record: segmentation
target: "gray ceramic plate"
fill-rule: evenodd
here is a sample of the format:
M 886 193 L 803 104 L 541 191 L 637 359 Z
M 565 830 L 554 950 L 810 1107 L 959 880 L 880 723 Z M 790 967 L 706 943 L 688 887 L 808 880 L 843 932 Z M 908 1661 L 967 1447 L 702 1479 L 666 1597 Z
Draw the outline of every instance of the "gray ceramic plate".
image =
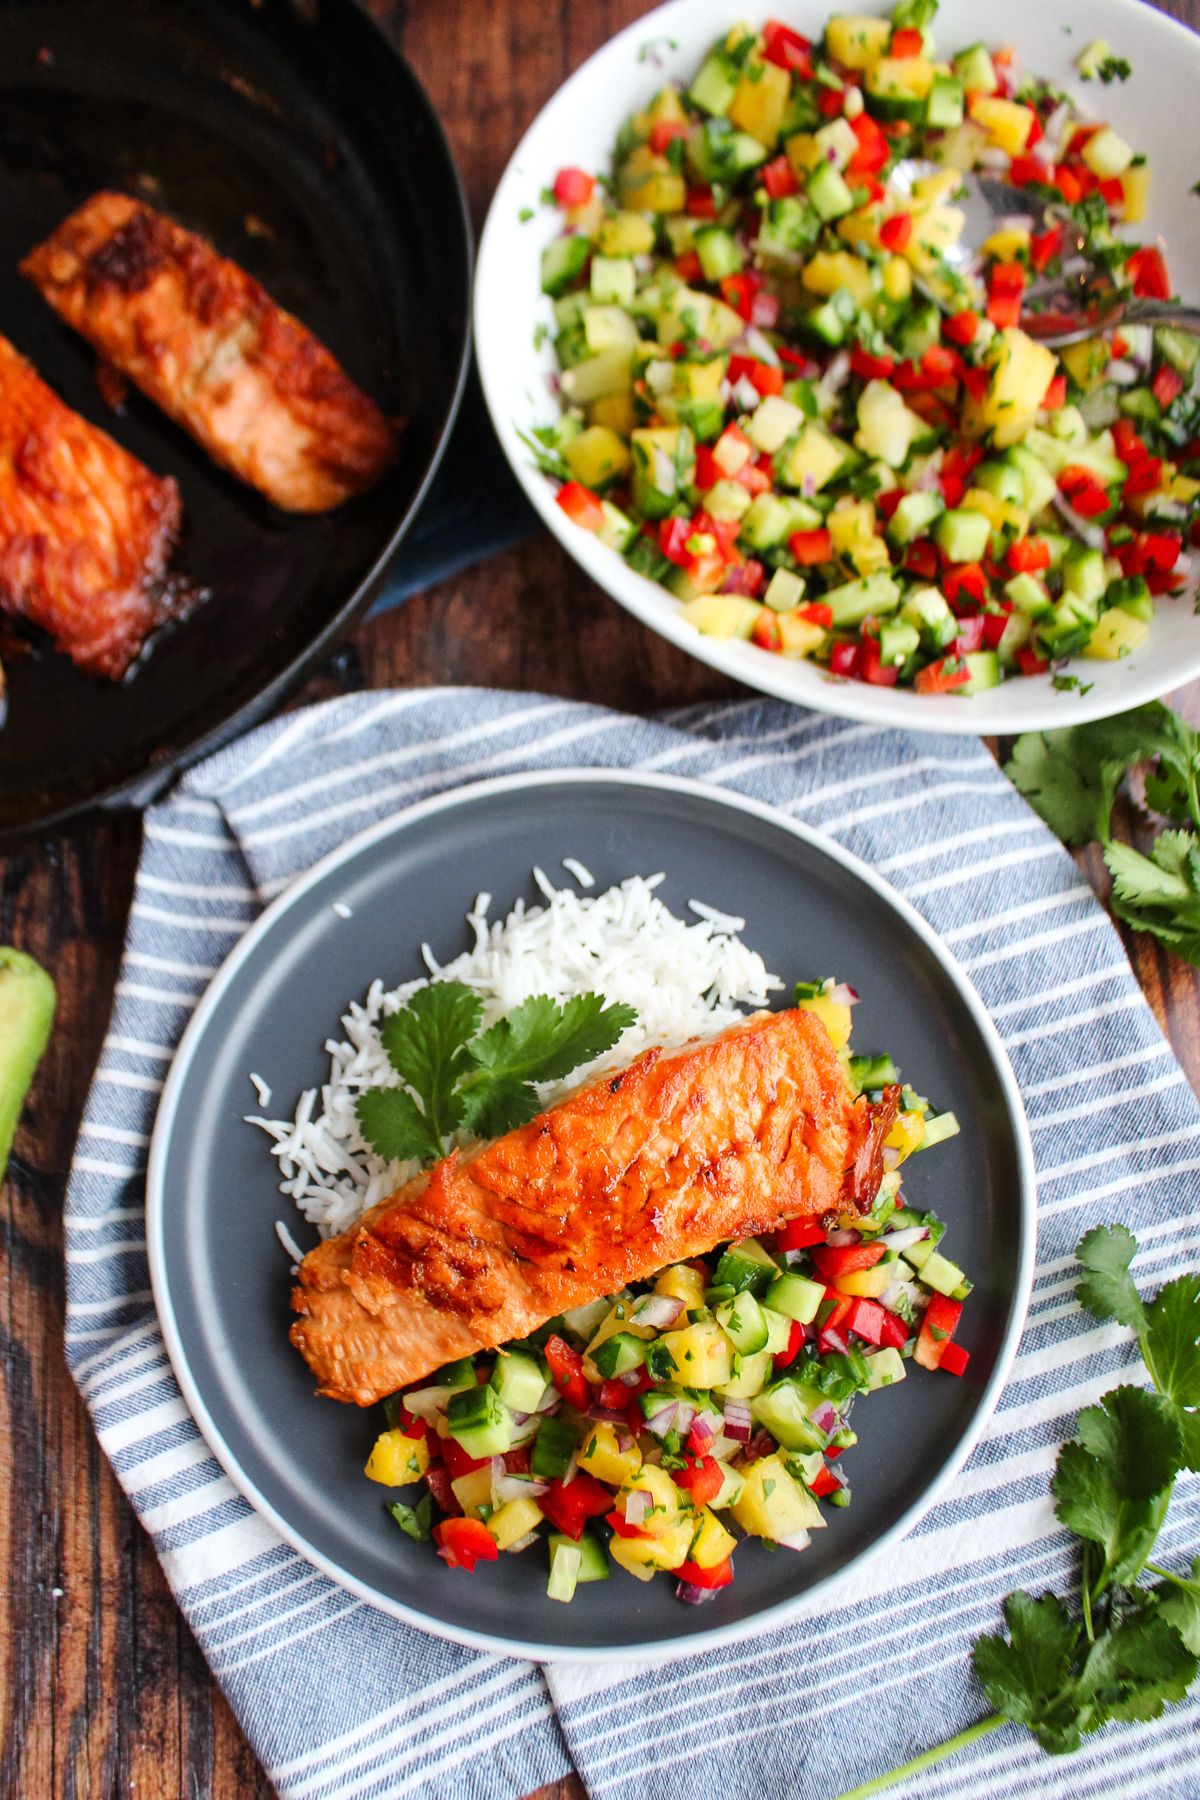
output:
M 672 778 L 580 771 L 491 781 L 439 798 L 349 842 L 270 907 L 233 952 L 193 1017 L 167 1082 L 152 1142 L 148 1187 L 149 1243 L 155 1298 L 174 1369 L 200 1428 L 235 1484 L 289 1542 L 342 1585 L 383 1609 L 457 1641 L 538 1658 L 657 1656 L 744 1634 L 800 1605 L 866 1555 L 911 1528 L 947 1484 L 979 1436 L 1010 1367 L 1027 1302 L 1034 1250 L 1033 1163 L 1018 1093 L 1005 1054 L 976 994 L 919 916 L 853 857 L 779 814 L 742 798 Z M 290 1110 L 299 1091 L 325 1079 L 323 1045 L 347 1004 L 381 974 L 389 985 L 419 975 L 422 939 L 444 960 L 466 946 L 465 910 L 482 887 L 505 909 L 520 895 L 536 900 L 532 865 L 556 871 L 564 854 L 583 859 L 603 887 L 633 872 L 667 871 L 662 896 L 679 913 L 693 896 L 747 918 L 746 937 L 785 980 L 835 972 L 860 990 L 854 1037 L 863 1051 L 887 1048 L 918 1087 L 958 1114 L 962 1135 L 911 1166 L 907 1192 L 948 1219 L 953 1253 L 977 1281 L 960 1335 L 972 1358 L 963 1380 L 924 1375 L 858 1405 L 859 1444 L 845 1460 L 854 1498 L 802 1556 L 741 1547 L 734 1586 L 702 1609 L 677 1603 L 670 1579 L 638 1584 L 618 1570 L 565 1606 L 545 1598 L 545 1557 L 536 1549 L 465 1576 L 401 1534 L 360 1472 L 381 1417 L 314 1397 L 309 1371 L 287 1342 L 289 1270 L 272 1225 L 290 1209 L 277 1192 L 266 1138 L 241 1120 L 255 1105 L 246 1072 L 256 1070 L 272 1085 L 274 1110 Z M 289 1222 L 302 1246 L 314 1239 L 292 1211 Z

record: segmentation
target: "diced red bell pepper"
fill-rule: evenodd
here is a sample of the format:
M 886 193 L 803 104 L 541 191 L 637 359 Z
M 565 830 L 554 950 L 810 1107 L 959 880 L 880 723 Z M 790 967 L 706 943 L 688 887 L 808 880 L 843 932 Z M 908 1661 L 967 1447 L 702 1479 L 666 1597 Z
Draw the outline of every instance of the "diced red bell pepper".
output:
M 753 496 L 766 491 L 774 485 L 773 473 L 762 468 L 759 463 L 747 462 L 732 478 Z
M 945 570 L 942 582 L 942 590 L 946 599 L 957 612 L 963 607 L 964 600 L 978 606 L 984 603 L 986 591 L 986 575 L 980 563 L 953 564 Z
M 650 1539 L 653 1534 L 641 1526 L 631 1523 L 614 1508 L 605 1515 L 606 1522 L 611 1526 L 617 1536 L 628 1539 Z
M 764 55 L 765 59 L 805 79 L 810 78 L 812 71 L 810 42 L 790 27 L 776 20 L 770 20 L 763 26 Z
M 702 280 L 703 270 L 698 253 L 693 250 L 688 250 L 674 259 L 675 273 L 685 282 L 690 283 Z
M 590 1399 L 589 1388 L 582 1371 L 582 1359 L 579 1352 L 571 1347 L 556 1333 L 545 1342 L 544 1353 L 553 1383 L 570 1405 L 581 1411 L 586 1409 Z
M 600 502 L 591 490 L 578 481 L 568 481 L 560 488 L 556 497 L 558 504 L 573 523 L 591 532 L 599 531 L 604 522 L 604 513 Z
M 964 655 L 976 652 L 982 647 L 984 635 L 984 614 L 977 614 L 959 620 L 957 634 L 950 647 L 950 653 L 954 655 Z
M 529 1474 L 531 1467 L 531 1454 L 529 1448 L 523 1446 L 506 1452 L 503 1458 L 506 1472 L 510 1474 Z
M 710 1568 L 702 1568 L 693 1562 L 685 1561 L 675 1572 L 680 1579 L 691 1586 L 711 1590 L 720 1589 L 729 1585 L 733 1579 L 733 1568 L 731 1556 Z
M 606 1410 L 615 1411 L 624 1411 L 628 1401 L 630 1391 L 620 1379 L 612 1378 L 602 1382 L 599 1389 L 598 1400 L 600 1406 Z
M 1148 456 L 1131 469 L 1122 487 L 1122 497 L 1128 499 L 1151 491 L 1159 485 L 1162 474 L 1162 458 Z
M 896 685 L 899 678 L 899 666 L 890 663 L 885 664 L 882 659 L 878 643 L 868 641 L 863 643 L 860 661 L 860 678 L 871 684 L 888 687 Z
M 889 522 L 905 495 L 905 489 L 897 487 L 881 491 L 875 498 L 875 505 L 877 514 Z
M 994 294 L 1019 295 L 1023 292 L 1026 282 L 1025 271 L 1020 262 L 1013 260 L 995 263 L 988 276 L 989 289 Z
M 862 1297 L 855 1301 L 846 1319 L 847 1327 L 872 1345 L 879 1345 L 883 1342 L 884 1318 L 884 1309 L 876 1302 Z
M 702 494 L 717 483 L 722 477 L 722 473 L 715 461 L 710 446 L 702 444 L 696 448 L 695 485 Z M 660 521 L 660 526 L 666 521 Z
M 1077 204 L 1084 196 L 1085 191 L 1084 174 L 1082 167 L 1074 168 L 1065 163 L 1055 165 L 1053 181 L 1065 201 L 1070 205 Z M 1045 180 L 1043 171 L 1041 179 Z
M 721 593 L 739 595 L 751 598 L 757 598 L 763 590 L 765 572 L 763 564 L 754 558 L 746 558 L 731 569 L 721 587 Z
M 429 1429 L 428 1421 L 409 1412 L 406 1406 L 402 1402 L 398 1410 L 398 1424 L 407 1436 L 417 1439 L 422 1439 L 427 1436 Z
M 832 539 L 828 529 L 819 528 L 813 530 L 801 531 L 791 534 L 788 541 L 792 553 L 801 566 L 811 566 L 830 561 L 832 557 Z
M 1045 165 L 1037 158 L 1027 154 L 1022 154 L 1012 158 L 1009 166 L 1008 177 L 1013 184 L 1019 186 L 1043 182 L 1047 179 Z
M 833 623 L 833 615 L 831 607 L 822 602 L 814 602 L 797 608 L 797 616 L 812 624 L 817 625 L 827 630 L 831 628 Z
M 802 377 L 811 377 L 819 373 L 819 365 L 808 355 L 780 344 L 777 348 L 777 353 L 784 364 L 795 369 Z
M 899 212 L 882 221 L 879 230 L 879 237 L 882 247 L 892 253 L 902 252 L 911 240 L 913 227 L 912 216 L 907 212 Z
M 843 1485 L 828 1467 L 823 1466 L 812 1480 L 805 1483 L 814 1497 L 820 1499 L 838 1490 Z
M 751 306 L 750 323 L 757 328 L 763 330 L 774 330 L 778 324 L 781 307 L 780 297 L 776 294 L 761 291 L 755 295 Z
M 969 1353 L 956 1343 L 948 1342 L 943 1345 L 939 1368 L 955 1376 L 960 1376 L 964 1374 L 970 1359 Z
M 1123 208 L 1125 201 L 1125 195 L 1124 186 L 1119 177 L 1112 177 L 1098 181 L 1098 191 L 1108 207 L 1112 209 Z
M 804 1249 L 824 1242 L 825 1230 L 819 1222 L 811 1219 L 800 1217 L 789 1221 L 774 1234 L 774 1247 L 781 1251 Z
M 998 612 L 981 615 L 982 635 L 984 648 L 997 649 L 1008 623 L 1008 612 Z
M 1059 473 L 1058 486 L 1079 513 L 1086 517 L 1092 517 L 1107 511 L 1111 504 L 1106 490 L 1092 472 L 1078 465 L 1068 465 Z
M 719 1462 L 709 1454 L 699 1458 L 687 1457 L 683 1468 L 672 1472 L 676 1485 L 688 1492 L 696 1505 L 707 1504 L 719 1493 L 724 1483 L 724 1472 Z
M 1018 326 L 1021 314 L 1021 296 L 1017 294 L 1003 294 L 992 292 L 988 297 L 986 311 L 989 320 L 998 330 Z
M 1146 460 L 1150 454 L 1144 441 L 1128 417 L 1120 417 L 1112 425 L 1113 440 L 1117 456 L 1131 469 L 1136 467 Z
M 924 41 L 922 31 L 911 27 L 904 27 L 893 31 L 890 43 L 889 54 L 892 58 L 905 59 L 920 55 L 923 51 Z
M 1014 541 L 1008 548 L 1006 559 L 1009 569 L 1016 573 L 1036 572 L 1048 568 L 1051 560 L 1050 544 L 1041 537 L 1027 537 Z
M 761 171 L 762 181 L 768 195 L 773 199 L 777 199 L 798 193 L 800 184 L 786 155 L 779 155 L 766 164 Z
M 910 1328 L 902 1318 L 885 1308 L 880 1308 L 883 1315 L 880 1342 L 882 1347 L 900 1348 L 907 1342 L 910 1335 Z
M 754 620 L 750 640 L 758 647 L 771 653 L 780 654 L 783 648 L 783 639 L 779 616 L 765 607 Z
M 689 559 L 690 553 L 686 548 L 687 539 L 692 535 L 692 525 L 688 519 L 673 516 L 660 520 L 658 527 L 658 543 L 661 553 L 679 567 L 684 567 Z M 698 480 L 698 485 L 711 486 L 712 481 L 701 484 Z M 721 478 L 719 469 L 713 481 Z
M 821 1329 L 840 1329 L 844 1324 L 848 1314 L 854 1303 L 853 1298 L 842 1294 L 834 1287 L 827 1285 L 818 1313 L 818 1323 Z
M 956 345 L 966 345 L 974 339 L 979 325 L 979 315 L 971 309 L 964 309 L 944 319 L 942 330 L 943 335 Z
M 865 111 L 849 122 L 859 143 L 846 168 L 848 179 L 874 174 L 888 161 L 890 150 L 888 139 L 873 118 Z
M 556 203 L 563 209 L 585 206 L 591 198 L 595 187 L 595 178 L 580 168 L 568 166 L 560 169 L 555 178 L 552 191 Z
M 924 353 L 921 360 L 921 372 L 939 385 L 947 384 L 958 378 L 963 365 L 957 352 L 943 345 L 933 343 Z
M 754 301 L 763 284 L 761 277 L 750 271 L 742 271 L 723 277 L 719 284 L 722 299 L 743 318 L 749 321 Z M 731 376 L 735 381 L 737 376 Z
M 1044 410 L 1050 411 L 1057 410 L 1065 404 L 1067 391 L 1066 375 L 1060 372 L 1052 378 L 1042 399 L 1041 405 Z
M 917 692 L 928 695 L 951 692 L 967 684 L 970 679 L 970 672 L 961 659 L 954 657 L 944 657 L 918 671 L 914 683 Z
M 891 374 L 895 366 L 894 359 L 888 355 L 874 356 L 860 345 L 856 345 L 851 353 L 851 370 L 856 376 L 865 381 L 876 379 L 884 379 Z
M 449 1566 L 471 1572 L 480 1560 L 497 1560 L 499 1553 L 498 1545 L 481 1520 L 462 1517 L 445 1519 L 434 1527 L 432 1535 L 438 1546 L 438 1553 Z
M 590 1474 L 579 1472 L 567 1483 L 556 1477 L 538 1500 L 543 1512 L 555 1527 L 578 1541 L 587 1519 L 604 1515 L 611 1505 L 612 1493 Z
M 1172 367 L 1164 361 L 1157 370 L 1151 384 L 1151 390 L 1160 407 L 1166 411 L 1182 391 L 1184 385 L 1182 376 Z
M 715 219 L 715 201 L 710 187 L 689 187 L 686 194 L 686 210 L 690 216 L 708 219 Z
M 832 674 L 847 678 L 856 677 L 859 671 L 860 655 L 860 646 L 854 643 L 844 642 L 833 645 L 830 655 L 830 668 Z
M 964 480 L 943 468 L 938 477 L 939 485 L 946 507 L 952 509 L 957 507 L 963 496 L 966 484 Z
M 1038 272 L 1044 270 L 1053 257 L 1059 254 L 1063 245 L 1065 233 L 1065 224 L 1060 221 L 1044 230 L 1032 233 L 1030 243 L 1030 258 L 1033 269 Z
M 831 119 L 841 115 L 844 108 L 846 88 L 833 89 L 823 86 L 817 92 L 816 99 L 819 112 L 825 117 Z
M 835 1246 L 826 1244 L 813 1247 L 810 1258 L 823 1281 L 830 1284 L 845 1274 L 863 1271 L 875 1266 L 885 1255 L 885 1248 L 880 1242 Z
M 687 137 L 689 127 L 684 120 L 667 119 L 658 121 L 652 127 L 649 138 L 650 149 L 657 155 L 663 155 L 675 138 Z
M 779 394 L 782 390 L 784 383 L 784 375 L 782 367 L 759 361 L 754 363 L 750 375 L 750 379 L 757 392 L 764 397 Z
M 1141 534 L 1141 546 L 1148 568 L 1152 571 L 1166 573 L 1174 568 L 1182 549 L 1182 539 L 1178 533 L 1149 532 Z
M 1048 672 L 1050 665 L 1049 660 L 1040 656 L 1035 650 L 1026 645 L 1017 650 L 1016 655 L 1017 666 L 1022 676 L 1036 676 Z
M 792 1320 L 790 1328 L 788 1344 L 784 1350 L 776 1353 L 773 1358 L 773 1368 L 777 1371 L 789 1366 L 794 1362 L 805 1341 L 805 1329 L 798 1321 Z
M 983 457 L 982 447 L 976 443 L 960 442 L 955 444 L 947 451 L 943 460 L 943 469 L 964 479 L 968 478 Z
M 490 1459 L 473 1457 L 458 1444 L 454 1438 L 449 1437 L 441 1441 L 442 1458 L 452 1479 L 457 1479 L 486 1466 Z
M 1128 260 L 1127 271 L 1135 294 L 1146 298 L 1167 299 L 1171 298 L 1171 285 L 1163 256 L 1157 248 L 1147 246 L 1134 251 Z
M 904 560 L 904 567 L 924 581 L 931 581 L 936 577 L 938 570 L 938 559 L 936 547 L 931 539 L 916 539 L 909 545 Z
M 940 1366 L 945 1345 L 952 1337 L 963 1311 L 962 1303 L 935 1292 L 926 1309 L 914 1350 L 914 1359 L 919 1365 L 928 1369 L 935 1369 Z

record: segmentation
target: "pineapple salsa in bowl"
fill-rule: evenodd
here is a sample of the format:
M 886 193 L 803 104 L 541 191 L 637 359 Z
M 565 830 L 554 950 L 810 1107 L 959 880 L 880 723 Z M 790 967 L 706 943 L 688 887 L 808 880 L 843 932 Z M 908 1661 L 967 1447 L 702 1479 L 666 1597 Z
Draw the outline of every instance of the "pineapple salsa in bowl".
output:
M 676 640 L 749 682 L 826 709 L 964 729 L 993 730 L 1000 683 L 1034 689 L 1050 723 L 1065 722 L 1059 689 L 1104 690 L 1089 712 L 1118 710 L 1180 679 L 1180 654 L 1200 654 L 1189 575 L 1200 515 L 1200 340 L 1168 325 L 1119 324 L 1056 352 L 1037 338 L 1042 295 L 1079 264 L 1103 273 L 1118 300 L 1170 299 L 1176 285 L 1163 248 L 1145 228 L 1156 172 L 1125 119 L 1128 64 L 1102 40 L 1073 42 L 1069 86 L 1025 64 L 1020 43 L 956 41 L 932 0 L 901 0 L 889 16 L 837 14 L 804 31 L 784 16 L 725 28 L 703 48 L 650 34 L 683 16 L 672 6 L 646 20 L 643 63 L 671 62 L 616 133 L 610 161 L 561 162 L 542 198 L 554 225 L 539 247 L 539 344 L 553 393 L 505 439 L 511 457 L 565 543 L 604 585 Z M 964 182 L 1009 182 L 1014 206 L 976 243 L 965 238 Z M 1111 2 L 1096 11 L 1102 23 L 1138 15 Z M 1018 694 L 1013 724 L 1036 722 Z M 946 707 L 942 696 L 972 697 L 973 707 Z

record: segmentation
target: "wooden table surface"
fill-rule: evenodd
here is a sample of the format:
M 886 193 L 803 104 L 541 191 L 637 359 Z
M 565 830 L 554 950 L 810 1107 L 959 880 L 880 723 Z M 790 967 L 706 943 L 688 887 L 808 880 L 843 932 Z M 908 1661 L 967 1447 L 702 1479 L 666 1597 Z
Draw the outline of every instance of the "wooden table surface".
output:
M 0 1796 L 36 1800 L 57 1797 L 246 1800 L 271 1793 L 172 1600 L 155 1556 L 100 1453 L 63 1361 L 62 1197 L 79 1116 L 106 1025 L 139 848 L 139 819 L 126 814 L 87 822 L 0 860 L 0 940 L 28 949 L 52 970 L 61 996 L 57 1030 L 27 1110 L 0 1207 L 4 1422 L 10 1447 L 8 1477 L 0 1487 Z M 321 698 L 348 688 L 465 683 L 540 690 L 638 711 L 727 695 L 734 686 L 647 632 L 588 582 L 545 533 L 531 542 L 445 583 L 361 628 L 302 698 Z M 375 1 L 372 10 L 397 35 L 442 115 L 478 221 L 509 152 L 535 113 L 568 73 L 617 29 L 647 9 L 642 0 L 445 0 Z M 1144 943 L 1129 944 L 1133 966 L 1193 1085 L 1200 1093 L 1200 983 L 1194 971 Z M 1200 28 L 1200 0 L 1176 0 L 1164 8 Z M 1199 683 L 1175 700 L 1200 724 Z M 1088 877 L 1103 891 L 1104 869 L 1094 853 L 1080 858 Z M 583 1789 L 567 1781 L 542 1799 L 577 1800 Z

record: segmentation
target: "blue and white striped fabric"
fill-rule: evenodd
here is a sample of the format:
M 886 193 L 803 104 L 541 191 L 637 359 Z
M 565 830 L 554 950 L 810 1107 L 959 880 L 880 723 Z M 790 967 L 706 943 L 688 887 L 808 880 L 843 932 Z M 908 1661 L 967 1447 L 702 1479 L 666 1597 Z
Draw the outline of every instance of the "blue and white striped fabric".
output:
M 1143 1284 L 1200 1261 L 1200 1111 L 1136 986 L 1117 937 L 1069 859 L 974 740 L 906 736 L 758 702 L 687 710 L 658 724 L 539 696 L 444 690 L 360 695 L 274 721 L 199 767 L 149 816 L 116 1005 L 85 1119 L 67 1202 L 68 1356 L 107 1453 L 160 1554 L 177 1598 L 273 1782 L 288 1800 L 518 1796 L 575 1767 L 593 1795 L 700 1800 L 715 1793 L 821 1800 L 966 1726 L 983 1710 L 967 1671 L 971 1638 L 997 1624 L 1000 1598 L 1013 1586 L 1067 1588 L 1073 1559 L 1048 1505 L 1048 1473 L 1073 1417 L 1131 1364 L 1128 1335 L 1088 1319 L 1073 1301 L 1072 1247 L 1087 1226 L 1119 1216 L 1139 1232 Z M 656 1669 L 534 1666 L 449 1646 L 372 1611 L 313 1570 L 252 1515 L 208 1453 L 174 1386 L 151 1305 L 144 1244 L 143 1167 L 158 1091 L 174 1045 L 205 984 L 264 902 L 349 835 L 430 795 L 484 775 L 581 764 L 662 769 L 739 789 L 825 830 L 888 877 L 930 919 L 976 981 L 1010 1049 L 1031 1116 L 1041 1191 L 1040 1249 L 1033 1304 L 1014 1374 L 988 1433 L 950 1493 L 884 1568 L 866 1569 L 810 1621 Z M 1148 1726 L 1108 1729 L 1071 1760 L 1047 1759 L 1015 1728 L 1006 1728 L 907 1790 L 925 1800 L 1159 1795 L 1191 1800 L 1200 1792 L 1200 1707 L 1188 1704 Z M 1184 1478 L 1162 1556 L 1177 1568 L 1200 1547 L 1200 1481 Z

